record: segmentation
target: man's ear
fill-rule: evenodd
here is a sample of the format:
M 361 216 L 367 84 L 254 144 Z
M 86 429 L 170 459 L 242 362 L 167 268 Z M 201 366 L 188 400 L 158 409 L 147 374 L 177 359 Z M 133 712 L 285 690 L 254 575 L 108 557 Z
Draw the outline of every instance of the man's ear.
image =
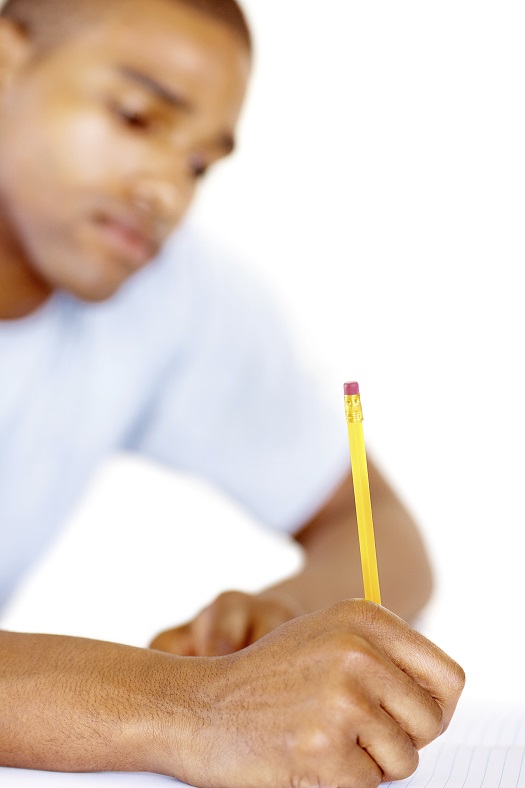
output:
M 3 93 L 17 69 L 29 58 L 31 48 L 29 38 L 23 30 L 9 19 L 0 16 L 0 93 Z

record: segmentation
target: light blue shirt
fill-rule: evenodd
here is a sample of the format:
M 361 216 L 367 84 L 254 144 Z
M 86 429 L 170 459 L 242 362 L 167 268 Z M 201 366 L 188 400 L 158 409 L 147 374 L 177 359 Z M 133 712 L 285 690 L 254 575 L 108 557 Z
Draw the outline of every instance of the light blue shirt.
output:
M 14 586 L 60 529 L 98 464 L 111 453 L 119 450 L 140 452 L 178 469 L 202 476 L 230 494 L 265 525 L 293 532 L 315 511 L 348 469 L 348 451 L 345 440 L 344 415 L 333 413 L 296 360 L 278 314 L 258 284 L 231 261 L 201 241 L 194 231 L 186 227 L 174 236 L 158 259 L 128 281 L 114 298 L 99 304 L 87 304 L 58 292 L 40 310 L 21 320 L 0 321 L 0 607 L 6 600 Z

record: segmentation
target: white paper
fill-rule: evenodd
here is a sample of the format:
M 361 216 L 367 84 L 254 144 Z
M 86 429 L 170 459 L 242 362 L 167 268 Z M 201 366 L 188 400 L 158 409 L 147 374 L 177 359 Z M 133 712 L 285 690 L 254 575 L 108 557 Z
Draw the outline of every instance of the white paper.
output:
M 420 764 L 415 774 L 406 780 L 384 783 L 385 787 L 404 788 L 525 788 L 525 705 L 472 704 L 459 708 L 447 732 L 420 753 Z

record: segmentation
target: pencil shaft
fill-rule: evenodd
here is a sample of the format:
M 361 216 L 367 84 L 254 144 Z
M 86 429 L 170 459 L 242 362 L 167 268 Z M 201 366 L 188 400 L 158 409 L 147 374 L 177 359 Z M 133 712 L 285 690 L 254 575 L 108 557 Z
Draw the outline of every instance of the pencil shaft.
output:
M 364 587 L 364 594 L 366 599 L 381 604 L 380 591 L 371 504 L 365 446 L 362 422 L 358 421 L 354 422 L 348 421 L 348 435 L 349 439 L 356 510 Z

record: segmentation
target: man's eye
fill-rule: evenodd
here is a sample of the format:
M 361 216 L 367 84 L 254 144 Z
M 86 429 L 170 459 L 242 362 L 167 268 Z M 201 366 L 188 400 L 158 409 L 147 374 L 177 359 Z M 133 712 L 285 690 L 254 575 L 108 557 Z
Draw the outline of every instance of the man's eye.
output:
M 153 121 L 146 113 L 124 107 L 117 106 L 113 108 L 120 121 L 125 125 L 131 128 L 139 130 L 147 130 L 153 126 Z

